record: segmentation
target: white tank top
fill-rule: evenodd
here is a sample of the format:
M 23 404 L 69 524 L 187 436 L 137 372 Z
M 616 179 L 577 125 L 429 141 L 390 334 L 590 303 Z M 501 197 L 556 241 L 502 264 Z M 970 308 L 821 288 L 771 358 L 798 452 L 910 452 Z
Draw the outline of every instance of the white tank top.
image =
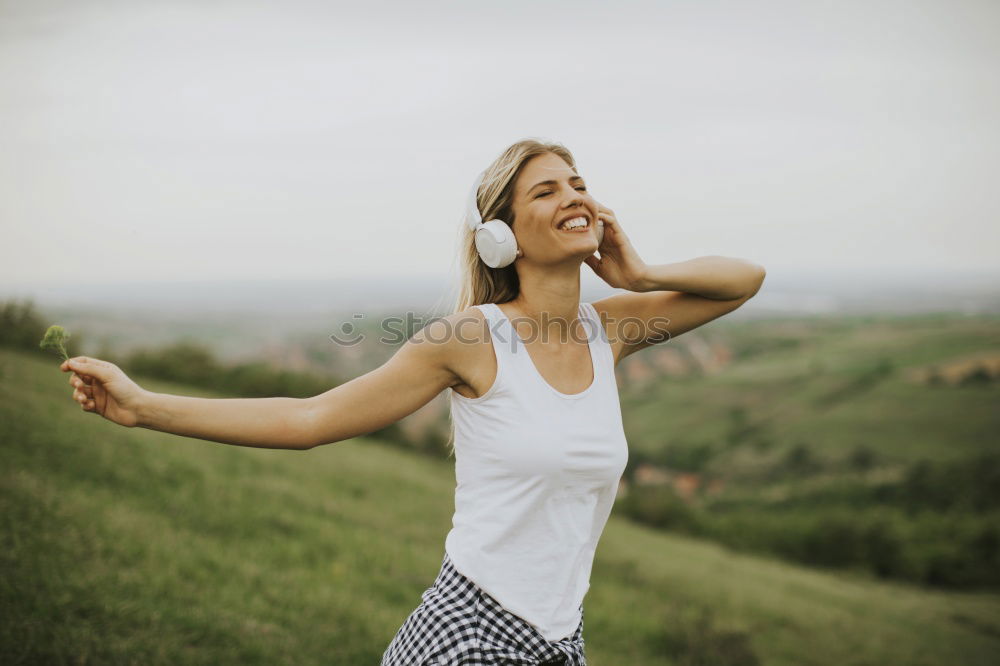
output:
M 565 394 L 555 389 L 540 375 L 509 318 L 494 304 L 476 305 L 486 317 L 498 367 L 495 382 L 481 397 L 471 399 L 451 390 L 451 410 L 455 428 L 456 486 L 454 522 L 444 545 L 456 569 L 497 600 L 504 608 L 536 627 L 547 640 L 554 641 L 570 636 L 581 621 L 580 607 L 589 588 L 591 568 L 597 544 L 608 519 L 628 457 L 611 346 L 595 308 L 589 303 L 580 303 L 579 315 L 588 340 L 593 373 L 592 384 L 581 393 Z

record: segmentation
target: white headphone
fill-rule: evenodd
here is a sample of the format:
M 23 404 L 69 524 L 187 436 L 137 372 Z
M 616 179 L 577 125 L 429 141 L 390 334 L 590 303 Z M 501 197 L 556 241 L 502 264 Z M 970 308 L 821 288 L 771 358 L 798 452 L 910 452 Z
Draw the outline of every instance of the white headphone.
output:
M 475 243 L 479 256 L 486 265 L 492 268 L 498 268 L 505 267 L 513 263 L 517 257 L 518 246 L 513 231 L 507 223 L 499 219 L 492 219 L 483 223 L 478 207 L 477 193 L 485 177 L 486 171 L 482 171 L 478 176 L 469 193 L 466 209 L 466 222 L 475 235 Z M 597 220 L 597 227 L 598 246 L 603 241 L 603 221 Z
M 466 222 L 475 235 L 475 244 L 480 257 L 487 266 L 494 268 L 504 267 L 513 263 L 517 256 L 517 244 L 512 230 L 506 222 L 498 219 L 493 219 L 483 222 L 478 209 L 477 196 L 478 190 L 485 176 L 485 170 L 479 174 L 468 196 L 466 215 Z

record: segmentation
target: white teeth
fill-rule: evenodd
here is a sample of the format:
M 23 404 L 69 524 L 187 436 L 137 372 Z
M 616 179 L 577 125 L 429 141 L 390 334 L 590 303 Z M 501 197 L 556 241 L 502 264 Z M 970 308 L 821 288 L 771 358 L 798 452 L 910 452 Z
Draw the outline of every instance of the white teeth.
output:
M 560 229 L 570 229 L 587 226 L 588 222 L 586 218 L 581 216 L 564 222 L 560 225 Z

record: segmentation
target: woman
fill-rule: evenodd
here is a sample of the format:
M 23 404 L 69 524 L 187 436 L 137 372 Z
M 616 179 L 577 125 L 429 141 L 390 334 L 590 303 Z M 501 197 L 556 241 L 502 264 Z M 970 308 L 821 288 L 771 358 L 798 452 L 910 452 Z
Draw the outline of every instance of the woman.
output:
M 636 252 L 612 211 L 592 198 L 570 152 L 563 145 L 527 139 L 511 145 L 485 170 L 472 190 L 464 234 L 465 276 L 456 311 L 421 328 L 383 366 L 313 398 L 207 399 L 152 393 L 139 387 L 112 363 L 85 357 L 63 363 L 82 408 L 119 423 L 236 445 L 303 450 L 376 431 L 416 411 L 445 389 L 450 389 L 457 482 L 453 527 L 446 537 L 444 558 L 438 576 L 386 649 L 381 664 L 584 664 L 583 605 L 595 552 L 628 457 L 613 367 L 626 356 L 733 311 L 757 293 L 766 273 L 759 264 L 715 255 L 666 265 L 647 265 Z M 580 303 L 580 263 L 586 263 L 605 283 L 627 291 L 590 303 Z

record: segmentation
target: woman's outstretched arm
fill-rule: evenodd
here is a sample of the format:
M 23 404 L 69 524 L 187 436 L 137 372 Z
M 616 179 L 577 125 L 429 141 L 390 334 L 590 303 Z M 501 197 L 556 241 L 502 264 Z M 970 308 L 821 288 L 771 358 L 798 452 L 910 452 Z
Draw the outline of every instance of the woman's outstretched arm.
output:
M 381 367 L 322 394 L 306 399 L 284 397 L 212 399 L 151 392 L 140 387 L 113 363 L 89 357 L 77 357 L 62 363 L 62 371 L 72 371 L 69 382 L 74 388 L 73 396 L 83 410 L 97 413 L 109 420 L 128 427 L 140 427 L 205 440 L 248 447 L 302 450 L 375 431 L 419 409 L 445 388 L 456 383 L 458 378 L 449 370 L 448 356 L 451 343 L 426 341 L 428 329 L 440 331 L 443 322 L 434 322 L 415 334 Z
M 250 447 L 284 449 L 302 449 L 307 441 L 307 430 L 305 425 L 306 401 L 302 399 L 279 397 L 252 399 L 213 399 L 157 393 L 142 388 L 114 363 L 95 358 L 82 356 L 67 360 L 60 367 L 65 372 L 71 372 L 69 382 L 74 388 L 73 397 L 84 411 L 98 414 L 110 421 L 128 427 L 141 427 L 205 440 Z

